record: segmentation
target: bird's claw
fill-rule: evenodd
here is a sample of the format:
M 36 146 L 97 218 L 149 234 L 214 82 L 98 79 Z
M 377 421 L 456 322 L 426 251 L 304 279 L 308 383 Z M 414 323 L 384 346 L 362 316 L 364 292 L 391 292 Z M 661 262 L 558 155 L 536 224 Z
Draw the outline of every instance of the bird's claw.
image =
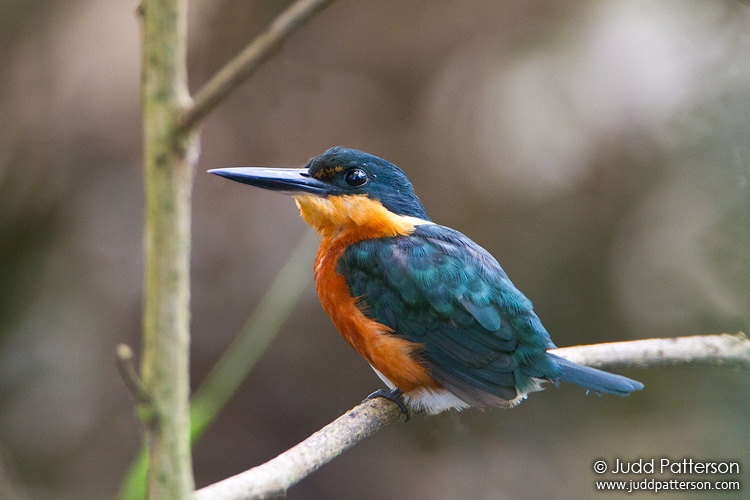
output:
M 390 390 L 380 389 L 370 394 L 365 400 L 365 401 L 377 398 L 384 398 L 396 404 L 405 417 L 405 422 L 410 421 L 410 413 L 404 402 L 403 393 L 399 388 L 395 388 Z

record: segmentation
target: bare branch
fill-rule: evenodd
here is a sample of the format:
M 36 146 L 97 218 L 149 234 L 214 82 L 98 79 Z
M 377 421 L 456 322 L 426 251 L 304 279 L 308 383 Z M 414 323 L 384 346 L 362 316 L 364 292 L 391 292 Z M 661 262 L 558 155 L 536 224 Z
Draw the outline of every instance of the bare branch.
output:
M 274 20 L 267 30 L 258 36 L 239 54 L 210 79 L 196 94 L 192 106 L 186 108 L 177 121 L 178 128 L 184 131 L 189 131 L 235 88 L 251 76 L 260 65 L 277 51 L 292 34 L 315 14 L 330 4 L 334 0 L 298 0 L 291 5 Z
M 289 488 L 354 445 L 390 424 L 400 420 L 405 420 L 405 416 L 394 402 L 382 398 L 366 400 L 302 442 L 266 463 L 197 491 L 194 496 L 194 500 L 220 500 L 282 497 Z
M 704 335 L 672 338 L 660 338 L 621 342 L 576 346 L 557 349 L 550 351 L 573 362 L 593 367 L 614 369 L 621 368 L 644 368 L 693 364 L 720 366 L 750 369 L 750 342 L 743 332 L 732 334 Z
M 194 500 L 242 500 L 270 498 L 284 495 L 289 488 L 360 441 L 392 423 L 406 420 L 396 404 L 383 398 L 365 401 L 299 444 L 266 463 L 197 491 Z M 575 362 L 600 368 L 615 368 L 630 367 L 643 368 L 689 364 L 723 366 L 750 369 L 750 341 L 742 332 L 735 334 L 727 334 L 642 340 L 569 347 L 551 351 L 560 356 Z

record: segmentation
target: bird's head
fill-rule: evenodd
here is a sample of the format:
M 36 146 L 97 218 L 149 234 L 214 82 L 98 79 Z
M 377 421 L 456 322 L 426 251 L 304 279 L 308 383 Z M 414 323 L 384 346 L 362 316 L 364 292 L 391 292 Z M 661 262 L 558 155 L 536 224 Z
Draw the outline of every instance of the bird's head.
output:
M 305 220 L 320 231 L 323 226 L 342 226 L 348 221 L 369 221 L 397 217 L 429 221 L 422 205 L 403 171 L 395 165 L 383 159 L 357 150 L 340 147 L 334 147 L 309 161 L 304 168 L 235 167 L 209 170 L 209 172 L 236 181 L 258 187 L 294 195 Z

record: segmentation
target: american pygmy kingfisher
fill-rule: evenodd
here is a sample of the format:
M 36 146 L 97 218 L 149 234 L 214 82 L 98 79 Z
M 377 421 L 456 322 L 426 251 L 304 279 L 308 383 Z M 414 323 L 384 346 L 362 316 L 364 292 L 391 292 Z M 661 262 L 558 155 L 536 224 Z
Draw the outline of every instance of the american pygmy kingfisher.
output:
M 361 355 L 392 390 L 378 394 L 402 399 L 412 410 L 436 413 L 452 408 L 482 407 L 514 407 L 530 392 L 540 390 L 543 382 L 569 381 L 597 393 L 624 395 L 643 388 L 642 384 L 629 378 L 573 363 L 546 351 L 555 347 L 527 297 L 515 287 L 497 261 L 488 252 L 460 232 L 430 221 L 403 170 L 383 159 L 354 149 L 334 147 L 310 161 L 303 169 L 240 167 L 209 170 L 214 174 L 257 187 L 292 194 L 304 220 L 317 230 L 322 239 L 313 268 L 320 303 L 346 341 Z

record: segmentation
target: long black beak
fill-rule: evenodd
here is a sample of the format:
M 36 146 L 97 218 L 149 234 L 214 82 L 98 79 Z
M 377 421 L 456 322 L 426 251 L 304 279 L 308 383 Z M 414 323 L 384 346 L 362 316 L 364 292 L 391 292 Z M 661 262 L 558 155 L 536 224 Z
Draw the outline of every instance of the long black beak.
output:
M 207 170 L 208 172 L 217 175 L 239 182 L 262 188 L 289 194 L 306 193 L 324 197 L 339 190 L 336 187 L 318 180 L 310 175 L 307 168 L 292 168 L 236 167 Z

